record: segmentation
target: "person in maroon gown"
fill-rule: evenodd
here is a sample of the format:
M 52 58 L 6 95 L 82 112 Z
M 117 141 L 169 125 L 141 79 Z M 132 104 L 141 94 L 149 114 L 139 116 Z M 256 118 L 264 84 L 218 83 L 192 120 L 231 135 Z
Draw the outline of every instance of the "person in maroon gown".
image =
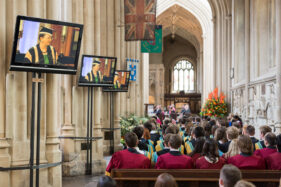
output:
M 196 160 L 201 157 L 201 155 L 205 141 L 205 138 L 204 137 L 200 137 L 196 139 L 195 143 L 195 147 L 193 151 L 191 152 L 189 156 L 192 158 L 193 165 L 195 166 Z
M 268 134 L 267 132 L 264 138 L 264 143 L 266 147 L 266 148 L 256 150 L 254 153 L 255 155 L 260 156 L 263 158 L 265 158 L 273 153 L 277 152 L 276 145 L 276 135 L 273 133 L 269 132 Z
M 218 147 L 216 141 L 212 139 L 206 139 L 206 140 L 203 147 L 202 154 L 203 156 L 197 159 L 196 162 L 196 169 L 221 169 L 225 163 L 225 159 L 221 157 L 219 157 Z
M 157 160 L 156 167 L 156 169 L 192 169 L 193 167 L 193 165 L 191 157 L 184 155 L 183 156 L 179 149 L 181 146 L 182 140 L 179 134 L 174 134 L 170 136 L 169 142 L 168 144 L 170 148 L 170 152 L 159 156 Z
M 253 145 L 251 140 L 249 136 L 245 135 L 240 135 L 238 139 L 238 145 L 240 152 L 240 154 L 229 158 L 227 161 L 227 163 L 237 166 L 240 169 L 264 169 L 266 168 L 265 164 L 265 160 L 261 157 L 259 156 L 253 155 Z
M 129 132 L 125 134 L 125 141 L 128 148 L 124 150 L 120 151 L 117 152 L 113 154 L 111 159 L 106 169 L 106 175 L 109 176 L 112 169 L 116 168 L 119 169 L 139 169 L 137 168 L 143 169 L 150 168 L 151 164 L 149 159 L 145 156 L 137 151 L 135 148 L 137 147 L 138 143 L 138 138 L 136 134 L 132 132 Z
M 265 158 L 266 162 L 267 168 L 271 170 L 281 170 L 281 135 L 280 133 L 277 137 L 277 146 L 278 152 L 272 154 Z

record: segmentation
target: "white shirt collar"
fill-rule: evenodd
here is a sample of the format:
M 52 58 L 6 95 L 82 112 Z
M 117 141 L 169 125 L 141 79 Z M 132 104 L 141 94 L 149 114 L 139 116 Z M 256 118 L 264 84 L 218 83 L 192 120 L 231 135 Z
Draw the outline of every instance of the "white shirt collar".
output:
M 179 149 L 170 148 L 170 151 L 179 151 Z

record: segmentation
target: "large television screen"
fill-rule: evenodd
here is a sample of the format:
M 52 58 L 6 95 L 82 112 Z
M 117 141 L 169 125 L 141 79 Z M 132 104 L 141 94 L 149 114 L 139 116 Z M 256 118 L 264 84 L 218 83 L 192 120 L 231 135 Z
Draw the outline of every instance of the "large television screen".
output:
M 65 22 L 44 19 L 22 16 L 17 16 L 15 31 L 13 48 L 10 69 L 12 71 L 26 71 L 35 72 L 52 73 L 75 74 L 77 71 L 78 61 L 83 29 L 83 25 Z
M 113 86 L 104 88 L 103 89 L 104 92 L 126 92 L 128 91 L 130 75 L 130 71 L 128 71 L 116 70 L 114 77 Z
M 116 57 L 95 56 L 89 55 L 83 55 L 82 58 L 82 62 L 80 75 L 78 85 L 82 86 L 105 87 L 114 85 L 113 84 L 113 80 L 117 61 Z

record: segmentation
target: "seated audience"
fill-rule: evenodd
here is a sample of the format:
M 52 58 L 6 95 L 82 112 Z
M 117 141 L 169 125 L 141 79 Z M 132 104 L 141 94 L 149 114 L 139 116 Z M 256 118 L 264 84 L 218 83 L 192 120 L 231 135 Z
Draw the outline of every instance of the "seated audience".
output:
M 214 134 L 214 140 L 217 141 L 219 149 L 219 150 L 223 151 L 224 149 L 223 145 L 229 141 L 227 141 L 226 132 L 226 128 L 224 127 L 220 127 L 218 128 L 217 128 Z
M 183 142 L 188 141 L 190 140 L 191 130 L 193 126 L 192 122 L 191 122 L 188 120 L 187 124 L 185 126 L 185 131 L 182 136 Z
M 220 126 L 215 125 L 213 126 L 212 127 L 212 131 L 211 138 L 214 138 L 215 137 L 215 133 L 216 131 L 219 127 Z
M 197 169 L 221 169 L 225 163 L 225 159 L 221 157 L 219 157 L 218 147 L 216 142 L 212 139 L 206 139 L 206 140 L 203 147 L 202 154 L 203 156 L 197 159 L 195 164 Z
M 194 149 L 189 155 L 192 159 L 192 161 L 195 167 L 196 160 L 200 157 L 201 157 L 201 155 L 205 141 L 205 138 L 201 137 L 200 137 L 196 140 Z
M 232 164 L 236 166 L 240 169 L 265 169 L 265 162 L 263 158 L 255 155 L 253 155 L 253 147 L 252 142 L 249 136 L 245 135 L 240 135 L 238 138 L 238 145 L 240 152 L 241 153 L 237 155 L 229 158 L 227 161 L 230 164 Z
M 192 169 L 193 167 L 192 161 L 191 157 L 184 155 L 179 151 L 179 149 L 181 146 L 181 138 L 179 135 L 175 134 L 174 134 L 170 136 L 169 142 L 168 144 L 170 148 L 170 152 L 159 156 L 156 164 L 156 168 L 159 169 Z
M 266 147 L 266 148 L 256 150 L 254 153 L 255 155 L 260 156 L 263 158 L 265 158 L 273 153 L 277 152 L 276 145 L 276 135 L 273 133 L 269 132 L 268 134 L 267 132 L 264 138 L 264 143 Z
M 238 139 L 233 139 L 230 144 L 229 147 L 228 152 L 223 155 L 224 158 L 227 159 L 231 157 L 239 154 L 240 152 L 238 146 Z
M 148 151 L 148 147 L 147 144 L 142 141 L 140 141 L 143 135 L 144 131 L 143 127 L 141 126 L 136 126 L 133 130 L 133 131 L 137 136 L 139 141 L 138 142 L 138 147 L 141 151 L 142 150 Z
M 156 145 L 158 140 L 160 139 L 160 135 L 158 131 L 156 129 L 156 125 L 153 123 L 151 123 L 152 127 L 152 129 L 150 133 L 151 140 L 152 140 L 154 145 Z
M 278 152 L 272 154 L 265 158 L 267 166 L 268 169 L 275 170 L 281 170 L 281 135 L 280 133 L 277 137 L 277 146 Z
M 255 129 L 254 126 L 250 125 L 247 125 L 245 134 L 249 136 L 250 137 L 253 144 L 254 149 L 255 151 L 255 145 L 258 141 L 259 140 L 254 137 L 255 133 Z
M 228 142 L 227 142 L 223 144 L 218 144 L 220 150 L 224 153 L 226 153 L 228 150 L 229 146 L 231 142 L 231 140 L 235 139 L 237 138 L 239 134 L 239 130 L 236 127 L 232 126 L 230 127 L 228 127 L 226 131 L 226 135 Z
M 177 183 L 172 175 L 171 175 L 167 173 L 163 173 L 158 176 L 155 184 L 154 187 L 178 187 Z
M 198 126 L 193 129 L 191 134 L 192 138 L 191 142 L 194 148 L 195 144 L 195 140 L 200 137 L 204 137 L 205 135 L 205 133 L 203 127 Z
M 254 187 L 256 186 L 252 183 L 244 180 L 241 180 L 237 182 L 234 187 Z
M 128 148 L 124 150 L 116 152 L 113 154 L 111 159 L 106 169 L 106 175 L 110 176 L 110 174 L 111 170 L 115 168 L 120 169 L 136 169 L 140 168 L 141 169 L 145 169 L 150 168 L 151 164 L 150 165 L 150 160 L 142 154 L 139 153 L 136 149 L 136 148 L 138 144 L 138 138 L 136 134 L 132 132 L 127 132 L 129 133 L 126 133 L 124 138 L 126 144 Z
M 255 150 L 266 148 L 265 144 L 264 143 L 264 137 L 266 133 L 271 132 L 272 132 L 272 130 L 269 126 L 265 125 L 264 125 L 259 128 L 260 132 L 260 141 L 255 144 Z
M 112 177 L 107 176 L 104 176 L 100 177 L 98 182 L 97 187 L 115 187 L 117 186 L 116 181 L 111 178 Z M 94 187 L 94 186 L 95 185 L 91 186 Z
M 242 179 L 242 175 L 240 170 L 235 166 L 226 164 L 226 165 L 222 166 L 224 167 L 220 170 L 219 185 L 221 187 L 234 187 L 234 186 L 238 181 Z

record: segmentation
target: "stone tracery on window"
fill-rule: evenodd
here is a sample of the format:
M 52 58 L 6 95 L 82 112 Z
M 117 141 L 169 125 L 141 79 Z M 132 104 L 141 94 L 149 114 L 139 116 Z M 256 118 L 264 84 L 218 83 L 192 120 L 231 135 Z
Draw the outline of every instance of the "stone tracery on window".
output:
M 182 59 L 177 62 L 173 69 L 173 92 L 177 92 L 182 91 L 187 92 L 194 91 L 194 68 L 192 64 L 188 61 L 184 59 Z

